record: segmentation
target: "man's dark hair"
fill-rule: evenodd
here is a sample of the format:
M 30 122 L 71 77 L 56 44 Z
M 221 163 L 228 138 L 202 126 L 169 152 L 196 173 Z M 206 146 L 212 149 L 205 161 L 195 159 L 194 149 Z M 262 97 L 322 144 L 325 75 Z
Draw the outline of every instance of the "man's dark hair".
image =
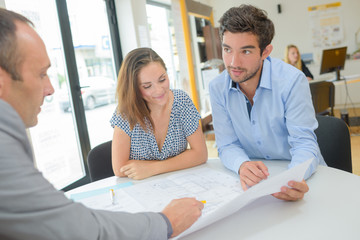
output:
M 261 55 L 266 46 L 270 44 L 274 36 L 275 32 L 274 25 L 272 21 L 267 17 L 267 13 L 263 10 L 262 10 L 251 5 L 247 5 L 243 4 L 242 6 L 230 8 L 228 11 L 226 11 L 219 21 L 220 25 L 220 30 L 219 32 L 221 40 L 223 39 L 224 32 L 228 31 L 232 33 L 240 33 L 249 32 L 257 36 L 261 53 Z
M 0 8 L 0 67 L 11 75 L 12 79 L 17 80 L 21 80 L 21 76 L 19 73 L 19 69 L 21 65 L 22 61 L 22 55 L 17 45 L 16 32 L 16 21 L 26 23 L 32 26 L 34 25 L 30 20 L 23 16 L 17 13 L 7 10 L 3 8 Z

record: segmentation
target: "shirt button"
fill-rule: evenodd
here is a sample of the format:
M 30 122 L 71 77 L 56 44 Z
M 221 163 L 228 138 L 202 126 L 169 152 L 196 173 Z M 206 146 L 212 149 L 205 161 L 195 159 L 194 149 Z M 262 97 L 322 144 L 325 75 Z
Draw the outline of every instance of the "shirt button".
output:
M 270 156 L 266 155 L 266 159 L 270 159 Z
M 253 119 L 252 124 L 253 125 L 255 125 L 255 121 Z
M 261 141 L 257 141 L 257 144 L 260 145 L 261 145 Z

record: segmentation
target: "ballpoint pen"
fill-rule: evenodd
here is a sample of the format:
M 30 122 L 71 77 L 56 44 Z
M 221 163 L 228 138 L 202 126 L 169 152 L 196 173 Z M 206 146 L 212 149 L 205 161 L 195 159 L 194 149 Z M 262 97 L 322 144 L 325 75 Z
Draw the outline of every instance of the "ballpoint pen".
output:
M 110 189 L 110 198 L 113 205 L 115 205 L 115 193 L 113 189 Z

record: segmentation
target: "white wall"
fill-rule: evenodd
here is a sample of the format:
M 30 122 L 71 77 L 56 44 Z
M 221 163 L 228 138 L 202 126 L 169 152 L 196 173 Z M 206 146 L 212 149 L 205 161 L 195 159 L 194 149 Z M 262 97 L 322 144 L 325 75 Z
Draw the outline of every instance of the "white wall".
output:
M 147 22 L 146 7 L 146 0 L 115 0 L 116 9 L 117 13 L 117 17 L 119 28 L 120 38 L 123 56 L 124 56 L 130 51 L 136 48 L 141 47 L 150 47 L 148 26 Z
M 285 47 L 289 44 L 294 44 L 298 46 L 301 53 L 313 53 L 315 62 L 308 66 L 315 78 L 330 78 L 327 76 L 319 75 L 321 51 L 313 47 L 311 30 L 310 25 L 310 14 L 307 7 L 337 2 L 337 0 L 314 0 L 310 1 L 288 0 L 253 0 L 249 1 L 237 0 L 194 0 L 210 6 L 213 8 L 215 26 L 219 26 L 218 22 L 220 18 L 229 8 L 243 4 L 251 4 L 267 11 L 269 18 L 274 22 L 275 28 L 275 36 L 272 43 L 274 47 L 271 57 L 283 58 Z M 142 45 L 140 41 L 139 30 L 139 26 L 147 26 L 146 11 L 146 0 L 116 0 L 116 5 L 120 31 L 121 43 L 124 56 L 131 50 Z M 360 27 L 360 15 L 358 12 L 360 8 L 360 0 L 342 0 L 341 4 L 344 34 L 345 34 L 344 45 L 348 46 L 348 53 L 353 53 L 357 48 L 355 41 L 355 33 Z M 360 74 L 360 60 L 354 60 L 345 64 L 345 70 L 341 72 L 346 75 Z M 281 3 L 282 13 L 278 14 L 277 7 Z
M 202 0 L 201 2 L 209 4 L 213 7 L 215 25 L 218 26 L 218 21 L 225 11 L 232 7 L 241 5 L 242 3 L 251 4 L 267 11 L 269 18 L 274 22 L 275 28 L 275 36 L 273 42 L 274 48 L 272 56 L 280 58 L 283 58 L 284 49 L 287 45 L 292 43 L 298 46 L 302 53 L 308 53 L 313 52 L 312 36 L 310 26 L 310 14 L 307 7 L 336 2 L 339 2 L 336 0 L 314 0 L 310 1 L 288 0 L 254 0 L 250 1 L 232 0 L 222 1 L 224 0 Z M 348 53 L 353 53 L 357 48 L 355 42 L 355 33 L 360 27 L 360 16 L 359 12 L 360 8 L 360 1 L 348 0 L 341 0 L 341 5 L 344 31 L 345 35 L 345 45 L 348 46 Z M 281 4 L 282 9 L 282 13 L 277 13 L 277 4 Z
M 242 4 L 251 4 L 265 10 L 268 14 L 269 18 L 274 22 L 275 28 L 275 36 L 272 43 L 275 48 L 270 56 L 283 59 L 285 47 L 289 44 L 294 44 L 298 46 L 301 53 L 313 53 L 315 63 L 308 66 L 315 78 L 331 78 L 330 74 L 324 76 L 319 74 L 322 49 L 317 49 L 313 47 L 312 36 L 310 25 L 310 12 L 308 12 L 308 7 L 337 2 L 341 2 L 341 16 L 343 21 L 344 39 L 344 46 L 348 47 L 347 53 L 351 54 L 359 48 L 356 44 L 355 39 L 355 32 L 360 29 L 360 0 L 313 0 L 309 1 L 291 0 L 253 0 L 249 1 L 239 0 L 196 0 L 213 8 L 215 27 L 219 26 L 218 22 L 221 17 L 229 8 L 239 6 Z M 342 75 L 347 75 L 360 74 L 360 60 L 346 61 L 344 72 L 342 70 Z M 278 14 L 277 5 L 281 3 L 282 13 Z
M 4 0 L 0 0 L 0 7 L 5 8 L 5 4 Z

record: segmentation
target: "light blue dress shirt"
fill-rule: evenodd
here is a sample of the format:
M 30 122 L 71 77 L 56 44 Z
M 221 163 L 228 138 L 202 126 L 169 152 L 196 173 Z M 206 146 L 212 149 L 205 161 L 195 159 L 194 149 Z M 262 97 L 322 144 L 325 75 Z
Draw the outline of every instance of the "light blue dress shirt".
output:
M 209 84 L 214 130 L 220 158 L 226 167 L 237 173 L 242 163 L 251 159 L 276 159 L 291 160 L 289 168 L 301 163 L 311 158 L 315 158 L 304 177 L 308 178 L 313 174 L 319 164 L 326 165 L 320 152 L 314 131 L 318 126 L 313 107 L 308 81 L 302 72 L 278 59 L 268 57 L 264 60 L 260 83 L 253 98 L 253 106 L 248 110 L 247 99 L 240 89 L 238 84 L 233 82 L 226 69 Z

